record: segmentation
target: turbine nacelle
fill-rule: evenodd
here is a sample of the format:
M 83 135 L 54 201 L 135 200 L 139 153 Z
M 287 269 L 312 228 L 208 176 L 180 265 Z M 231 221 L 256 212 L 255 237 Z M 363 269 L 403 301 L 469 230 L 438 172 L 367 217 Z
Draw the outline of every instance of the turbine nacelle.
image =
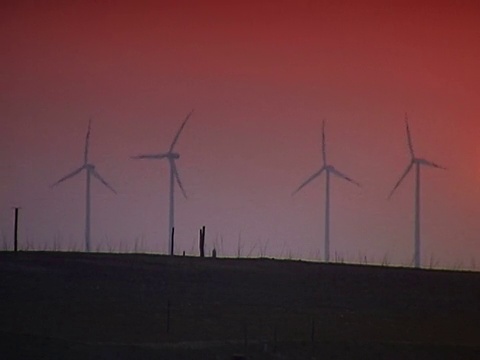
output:
M 446 170 L 446 168 L 441 166 L 437 164 L 422 158 L 415 158 L 411 161 L 413 162 L 422 165 L 424 165 L 437 168 Z

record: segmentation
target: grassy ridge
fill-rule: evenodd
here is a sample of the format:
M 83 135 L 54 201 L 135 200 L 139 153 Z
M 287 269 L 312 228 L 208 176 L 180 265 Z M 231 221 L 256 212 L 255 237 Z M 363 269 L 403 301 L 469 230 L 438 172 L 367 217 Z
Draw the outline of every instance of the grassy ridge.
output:
M 232 352 L 237 351 L 252 351 L 251 356 L 267 346 L 269 350 L 260 357 L 265 359 L 275 345 L 278 352 L 302 353 L 302 346 L 315 354 L 330 347 L 339 351 L 351 350 L 347 358 L 357 353 L 373 351 L 400 353 L 404 350 L 413 353 L 469 354 L 480 347 L 479 325 L 480 273 L 435 271 L 351 265 L 342 265 L 260 259 L 219 259 L 141 255 L 62 253 L 0 253 L 0 330 L 6 336 L 28 344 L 43 343 L 45 348 L 60 352 L 87 353 L 114 353 L 121 347 L 124 358 L 134 358 L 142 351 L 142 358 L 149 358 L 149 354 L 174 354 L 172 358 L 180 358 L 182 351 L 206 352 L 201 358 Z M 167 301 L 171 302 L 170 328 L 167 334 Z M 311 344 L 313 322 L 315 343 Z M 245 333 L 249 345 L 245 350 Z

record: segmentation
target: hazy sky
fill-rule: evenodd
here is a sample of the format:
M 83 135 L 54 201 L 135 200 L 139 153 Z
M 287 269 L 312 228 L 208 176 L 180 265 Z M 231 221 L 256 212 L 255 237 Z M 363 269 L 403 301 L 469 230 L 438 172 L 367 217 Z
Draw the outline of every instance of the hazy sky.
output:
M 413 253 L 413 173 L 409 176 L 390 200 L 386 197 L 410 160 L 405 137 L 404 112 L 408 112 L 416 154 L 449 168 L 445 171 L 427 168 L 422 172 L 422 260 L 427 266 L 432 258 L 442 266 L 470 266 L 475 259 L 480 262 L 480 66 L 480 4 L 476 1 L 105 1 L 31 1 L 2 1 L 0 7 L 0 204 L 0 230 L 10 241 L 12 232 L 12 206 L 21 206 L 21 241 L 37 248 L 52 247 L 55 238 L 64 249 L 83 249 L 85 175 L 81 175 L 50 190 L 49 185 L 82 164 L 84 141 L 88 120 L 92 116 L 91 159 L 101 174 L 120 193 L 116 196 L 95 180 L 92 203 L 92 248 L 132 249 L 137 237 L 142 250 L 155 252 L 167 250 L 168 164 L 164 161 L 131 161 L 131 155 L 166 151 L 178 127 L 191 109 L 196 109 L 176 147 L 181 156 L 177 163 L 189 199 L 177 196 L 176 215 L 177 251 L 197 252 L 198 228 L 206 224 L 209 250 L 216 239 L 220 254 L 235 254 L 240 233 L 244 254 L 258 255 L 262 246 L 270 256 L 323 258 L 324 177 L 315 181 L 292 198 L 291 192 L 321 166 L 321 122 L 326 119 L 328 158 L 337 168 L 362 184 L 362 189 L 340 180 L 332 179 L 331 250 L 348 261 L 364 258 L 408 265 Z

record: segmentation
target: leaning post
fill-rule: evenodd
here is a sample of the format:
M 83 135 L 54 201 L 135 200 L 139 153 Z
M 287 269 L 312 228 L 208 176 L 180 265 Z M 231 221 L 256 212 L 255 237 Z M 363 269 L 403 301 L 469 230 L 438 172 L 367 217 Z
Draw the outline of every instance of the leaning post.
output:
M 172 227 L 171 232 L 171 237 L 170 241 L 171 241 L 170 251 L 170 255 L 173 256 L 174 254 L 174 239 L 175 227 Z
M 205 255 L 204 251 L 205 243 L 205 226 L 203 226 L 200 230 L 199 249 L 200 247 L 200 257 L 204 257 Z

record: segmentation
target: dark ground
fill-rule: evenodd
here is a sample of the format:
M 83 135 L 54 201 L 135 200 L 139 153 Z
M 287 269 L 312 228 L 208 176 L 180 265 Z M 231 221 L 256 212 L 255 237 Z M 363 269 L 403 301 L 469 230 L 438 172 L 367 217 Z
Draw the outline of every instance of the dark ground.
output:
M 221 259 L 140 255 L 22 252 L 17 254 L 0 252 L 0 359 L 231 359 L 233 354 L 244 354 L 253 359 L 480 359 L 480 273 L 438 271 L 366 266 L 314 263 L 260 259 Z M 170 301 L 170 322 L 167 316 Z

